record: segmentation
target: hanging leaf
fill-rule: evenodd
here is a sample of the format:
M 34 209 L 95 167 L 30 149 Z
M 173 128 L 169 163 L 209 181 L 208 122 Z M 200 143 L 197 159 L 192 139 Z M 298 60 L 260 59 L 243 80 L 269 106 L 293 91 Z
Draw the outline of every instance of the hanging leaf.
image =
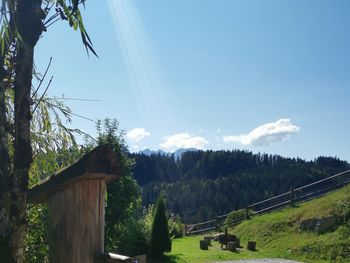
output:
M 56 12 L 59 12 L 59 14 L 62 20 L 68 20 L 69 26 L 73 28 L 75 30 L 80 30 L 82 41 L 88 54 L 91 52 L 97 57 L 99 56 L 97 54 L 93 47 L 92 41 L 86 30 L 84 26 L 83 19 L 81 13 L 79 9 L 79 4 L 82 4 L 85 8 L 85 1 L 87 0 L 56 0 Z
M 73 13 L 77 11 L 78 10 L 79 0 L 72 0 L 73 7 L 72 12 L 73 10 Z

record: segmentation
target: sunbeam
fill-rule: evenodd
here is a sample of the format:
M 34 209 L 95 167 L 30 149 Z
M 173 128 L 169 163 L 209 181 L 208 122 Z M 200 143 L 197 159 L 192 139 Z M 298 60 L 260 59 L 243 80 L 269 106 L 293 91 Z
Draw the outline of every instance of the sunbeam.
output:
M 119 43 L 129 75 L 132 88 L 139 107 L 142 111 L 143 117 L 151 121 L 155 121 L 155 116 L 162 118 L 166 112 L 168 115 L 168 109 L 166 108 L 165 87 L 160 68 L 157 63 L 150 44 L 140 16 L 134 1 L 130 0 L 126 1 L 122 0 L 108 0 L 110 11 L 114 22 L 114 26 L 117 34 Z

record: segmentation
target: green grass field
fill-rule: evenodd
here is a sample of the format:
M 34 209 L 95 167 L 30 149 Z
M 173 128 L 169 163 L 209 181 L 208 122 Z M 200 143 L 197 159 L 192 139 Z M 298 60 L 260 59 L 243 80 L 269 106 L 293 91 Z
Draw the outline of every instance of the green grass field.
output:
M 283 258 L 299 260 L 306 262 L 350 262 L 350 225 L 345 224 L 344 219 L 350 218 L 350 186 L 349 186 L 326 196 L 303 204 L 294 208 L 288 208 L 268 214 L 255 217 L 242 223 L 233 229 L 229 229 L 229 232 L 240 237 L 243 248 L 238 252 L 233 252 L 222 250 L 217 242 L 213 242 L 208 251 L 199 250 L 199 241 L 204 236 L 187 237 L 173 240 L 173 248 L 171 253 L 167 255 L 166 259 L 157 262 L 171 263 L 176 262 L 185 263 L 195 263 L 218 262 L 227 260 L 253 258 Z M 323 217 L 328 215 L 335 215 L 338 219 L 338 225 L 327 233 L 319 234 L 312 232 L 300 232 L 298 229 L 299 222 L 306 219 Z M 249 251 L 245 248 L 249 239 L 257 242 L 257 251 L 253 252 Z

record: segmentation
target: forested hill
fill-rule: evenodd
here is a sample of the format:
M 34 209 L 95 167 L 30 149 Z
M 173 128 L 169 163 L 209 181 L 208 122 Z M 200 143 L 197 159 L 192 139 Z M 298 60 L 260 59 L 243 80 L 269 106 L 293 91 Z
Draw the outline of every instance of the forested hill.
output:
M 251 203 L 265 199 L 289 190 L 321 179 L 350 168 L 349 163 L 332 157 L 319 157 L 313 161 L 307 161 L 297 158 L 286 158 L 278 155 L 256 154 L 246 151 L 190 151 L 183 154 L 181 159 L 174 159 L 174 157 L 157 154 L 149 156 L 138 154 L 132 155 L 136 162 L 134 170 L 134 176 L 143 189 L 143 205 L 154 203 L 160 191 L 164 190 L 168 209 L 175 214 L 179 214 L 184 222 L 196 222 L 213 218 L 218 214 L 222 214 L 237 209 L 242 208 Z

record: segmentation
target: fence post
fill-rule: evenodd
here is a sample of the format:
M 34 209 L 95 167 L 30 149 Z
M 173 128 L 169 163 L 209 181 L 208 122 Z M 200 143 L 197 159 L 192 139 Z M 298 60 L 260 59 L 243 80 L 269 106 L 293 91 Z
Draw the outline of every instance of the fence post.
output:
M 290 206 L 293 207 L 295 206 L 294 200 L 295 202 L 294 192 L 294 188 L 291 188 L 290 195 Z
M 185 233 L 184 233 L 186 237 L 188 234 L 188 228 L 186 223 L 185 225 Z
M 245 219 L 248 220 L 250 219 L 249 212 L 249 207 L 246 207 L 245 212 Z
M 217 215 L 215 218 L 215 230 L 218 230 L 219 226 L 219 219 Z

